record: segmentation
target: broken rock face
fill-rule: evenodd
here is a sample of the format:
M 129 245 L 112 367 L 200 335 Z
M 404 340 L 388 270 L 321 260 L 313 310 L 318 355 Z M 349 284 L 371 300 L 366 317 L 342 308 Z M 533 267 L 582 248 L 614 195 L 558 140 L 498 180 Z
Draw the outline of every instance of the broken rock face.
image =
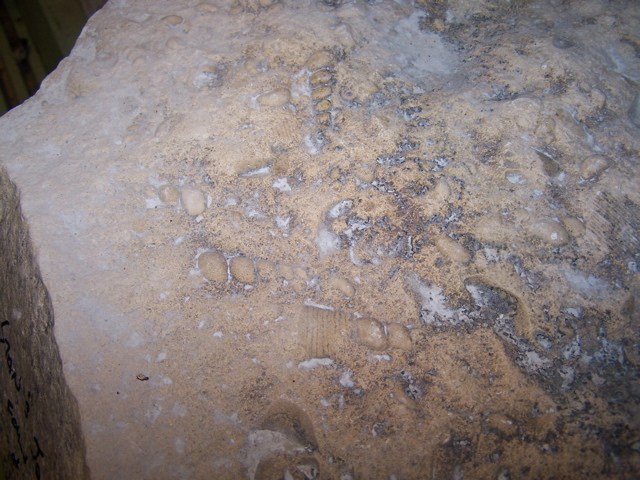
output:
M 637 393 L 638 331 L 638 128 L 633 116 L 640 67 L 635 50 L 640 8 L 631 2 L 527 2 L 515 7 L 496 2 L 295 1 L 187 2 L 113 1 L 91 19 L 73 51 L 29 102 L 2 118 L 0 159 L 18 184 L 56 314 L 56 333 L 68 382 L 79 404 L 93 478 L 484 478 L 617 475 L 631 478 L 640 466 Z

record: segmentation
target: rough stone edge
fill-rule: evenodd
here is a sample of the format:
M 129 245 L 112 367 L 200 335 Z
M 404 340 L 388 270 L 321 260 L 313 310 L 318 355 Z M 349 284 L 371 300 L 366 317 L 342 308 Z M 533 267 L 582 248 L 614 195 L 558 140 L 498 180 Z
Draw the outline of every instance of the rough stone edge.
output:
M 32 246 L 26 221 L 22 214 L 18 190 L 0 165 L 0 352 L 1 356 L 0 373 L 0 479 L 90 479 L 90 473 L 85 461 L 85 445 L 80 423 L 78 403 L 66 384 L 58 348 L 54 335 L 54 314 L 51 299 L 42 279 Z

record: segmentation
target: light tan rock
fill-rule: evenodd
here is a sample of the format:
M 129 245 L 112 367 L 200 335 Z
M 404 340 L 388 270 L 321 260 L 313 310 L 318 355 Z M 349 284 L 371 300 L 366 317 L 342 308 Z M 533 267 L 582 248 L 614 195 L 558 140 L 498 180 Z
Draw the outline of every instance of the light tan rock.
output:
M 454 262 L 463 263 L 468 263 L 471 259 L 471 255 L 469 251 L 449 236 L 443 235 L 435 239 L 435 245 L 441 253 Z
M 264 260 L 258 260 L 255 264 L 256 270 L 258 275 L 260 279 L 266 281 L 270 281 L 274 279 L 276 274 L 276 267 L 274 263 L 270 261 L 262 259 Z
M 196 216 L 204 212 L 206 208 L 206 201 L 203 192 L 198 188 L 190 186 L 186 186 L 181 189 L 181 200 L 182 206 L 189 215 Z
M 180 193 L 175 186 L 166 184 L 159 187 L 158 191 L 158 195 L 161 201 L 166 204 L 171 205 L 177 205 L 178 201 L 180 197 Z
M 375 350 L 382 350 L 386 348 L 388 344 L 383 325 L 378 321 L 372 318 L 360 318 L 356 320 L 357 336 L 358 342 L 365 346 Z
M 224 256 L 216 252 L 205 252 L 200 255 L 198 259 L 198 266 L 203 276 L 210 281 L 220 283 L 226 283 L 228 279 L 227 262 Z
M 592 155 L 584 159 L 580 167 L 580 176 L 585 180 L 597 180 L 602 173 L 611 166 L 611 161 L 603 155 L 597 154 L 596 155 Z
M 342 277 L 333 277 L 331 280 L 331 285 L 339 291 L 345 296 L 349 298 L 353 297 L 356 292 L 355 286 L 348 280 Z
M 309 70 L 314 71 L 326 67 L 330 66 L 334 60 L 334 55 L 330 52 L 326 50 L 321 50 L 311 55 L 307 61 L 306 66 Z
M 559 246 L 566 244 L 569 240 L 569 234 L 562 224 L 554 220 L 546 218 L 542 218 L 537 220 L 529 226 L 529 232 L 543 241 L 552 245 Z
M 403 325 L 397 323 L 393 323 L 386 326 L 387 334 L 387 338 L 390 346 L 394 348 L 400 349 L 406 351 L 410 351 L 413 347 L 412 341 L 411 339 L 409 330 Z
M 250 285 L 255 283 L 256 277 L 255 267 L 253 261 L 246 257 L 240 256 L 238 257 L 234 257 L 230 259 L 229 264 L 230 273 L 234 279 L 241 283 Z
M 291 97 L 291 93 L 289 89 L 284 87 L 282 87 L 264 93 L 260 95 L 257 99 L 258 104 L 264 106 L 268 106 L 275 107 L 282 106 L 286 104 L 290 101 Z

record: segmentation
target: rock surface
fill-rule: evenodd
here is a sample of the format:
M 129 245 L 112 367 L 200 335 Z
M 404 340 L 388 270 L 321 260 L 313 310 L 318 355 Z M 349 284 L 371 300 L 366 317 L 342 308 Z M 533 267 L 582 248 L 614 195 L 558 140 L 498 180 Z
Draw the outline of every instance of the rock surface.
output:
M 23 205 L 56 313 L 56 334 L 68 383 L 78 400 L 93 478 L 334 478 L 548 478 L 553 477 L 634 478 L 640 468 L 638 281 L 640 249 L 639 131 L 635 117 L 640 70 L 637 2 L 477 1 L 272 1 L 113 0 L 90 20 L 71 55 L 47 78 L 37 95 L 0 119 L 0 161 L 23 191 Z M 607 163 L 583 163 L 599 154 Z M 373 329 L 357 331 L 364 318 Z
M 0 345 L 3 359 L 0 371 L 0 398 L 2 402 L 0 440 L 0 478 L 13 480 L 38 478 L 59 479 L 89 479 L 89 472 L 85 462 L 85 446 L 80 424 L 78 405 L 65 382 L 62 364 L 54 335 L 54 316 L 50 296 L 42 280 L 33 252 L 28 229 L 19 204 L 19 191 L 0 166 Z

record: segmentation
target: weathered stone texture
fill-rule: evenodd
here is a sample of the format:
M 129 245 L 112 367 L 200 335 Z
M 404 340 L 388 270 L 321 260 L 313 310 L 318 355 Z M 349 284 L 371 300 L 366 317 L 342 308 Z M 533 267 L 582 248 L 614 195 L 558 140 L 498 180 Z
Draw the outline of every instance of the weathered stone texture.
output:
M 20 208 L 18 191 L 4 170 L 0 168 L 0 346 L 2 357 L 0 372 L 1 407 L 0 412 L 0 479 L 89 479 L 89 474 L 85 464 L 85 448 L 80 426 L 78 406 L 65 381 L 57 345 L 54 336 L 54 315 L 50 297 L 41 277 L 31 244 L 27 225 Z

